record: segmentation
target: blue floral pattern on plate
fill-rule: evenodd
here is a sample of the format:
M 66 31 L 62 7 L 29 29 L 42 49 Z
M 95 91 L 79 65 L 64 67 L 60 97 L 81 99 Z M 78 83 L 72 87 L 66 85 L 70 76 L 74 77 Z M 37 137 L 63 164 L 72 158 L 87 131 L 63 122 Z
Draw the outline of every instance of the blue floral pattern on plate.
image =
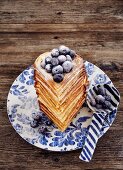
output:
M 30 127 L 30 122 L 32 119 L 32 113 L 38 112 L 42 113 L 42 117 L 44 122 L 48 119 L 39 109 L 37 98 L 34 86 L 34 81 L 33 77 L 34 75 L 34 71 L 33 67 L 29 67 L 20 74 L 14 82 L 11 87 L 8 95 L 7 106 L 7 110 L 10 122 L 18 134 L 24 139 L 31 144 L 43 149 L 57 151 L 66 151 L 75 150 L 83 147 L 85 141 L 89 126 L 91 122 L 92 113 L 89 108 L 83 106 L 80 110 L 76 117 L 73 120 L 70 125 L 64 132 L 60 132 L 56 126 L 52 124 L 51 130 L 44 135 L 42 135 L 38 133 L 38 128 L 40 127 L 34 128 L 36 129 Z M 96 85 L 94 84 L 99 84 L 103 83 L 112 84 L 111 80 L 109 78 L 104 72 L 94 65 L 93 64 L 86 61 L 85 64 L 86 71 L 88 75 L 89 83 L 90 81 L 89 87 Z M 114 120 L 116 116 L 116 110 L 113 114 L 106 118 L 109 122 L 105 121 L 102 129 L 101 134 L 102 135 L 108 130 Z

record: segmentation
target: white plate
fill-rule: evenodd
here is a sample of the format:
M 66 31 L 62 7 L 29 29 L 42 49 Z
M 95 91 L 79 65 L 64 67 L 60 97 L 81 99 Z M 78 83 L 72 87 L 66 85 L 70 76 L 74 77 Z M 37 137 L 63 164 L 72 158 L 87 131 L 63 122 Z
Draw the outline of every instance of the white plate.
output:
M 91 118 L 93 114 L 87 107 L 82 107 L 81 109 L 70 125 L 66 130 L 65 132 L 61 133 L 55 125 L 52 125 L 51 130 L 52 128 L 52 130 L 44 135 L 42 135 L 38 133 L 38 128 L 40 127 L 34 128 L 36 129 L 30 127 L 30 122 L 32 119 L 32 113 L 36 112 L 40 112 L 38 104 L 37 99 L 36 93 L 34 87 L 34 82 L 33 78 L 34 74 L 34 70 L 33 67 L 29 67 L 20 74 L 14 82 L 11 87 L 8 95 L 7 106 L 7 110 L 10 122 L 16 131 L 20 136 L 31 144 L 43 149 L 55 151 L 66 151 L 75 150 L 83 147 L 86 137 L 88 130 L 88 128 L 91 122 Z M 86 69 L 90 83 L 90 87 L 94 85 L 101 84 L 112 84 L 112 83 L 108 76 L 100 69 L 96 66 L 86 61 L 85 64 Z M 102 127 L 101 135 L 103 135 L 109 128 L 115 118 L 116 114 L 116 112 L 114 112 L 107 118 L 108 122 L 104 122 L 103 129 Z M 43 113 L 42 116 L 43 120 L 44 118 L 44 123 L 47 119 L 47 118 Z

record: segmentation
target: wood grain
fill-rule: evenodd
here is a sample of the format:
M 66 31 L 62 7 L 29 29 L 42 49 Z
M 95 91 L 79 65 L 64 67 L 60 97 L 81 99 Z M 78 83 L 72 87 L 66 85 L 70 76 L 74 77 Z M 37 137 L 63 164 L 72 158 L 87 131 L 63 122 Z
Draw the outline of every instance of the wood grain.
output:
M 122 23 L 123 15 L 123 10 L 122 12 L 123 5 L 123 1 L 121 0 L 103 0 L 99 1 L 91 0 L 88 1 L 84 0 L 85 1 L 77 0 L 64 0 L 60 1 L 54 0 L 33 0 L 29 1 L 19 0 L 15 2 L 14 0 L 9 1 L 5 0 L 1 0 L 0 3 L 0 17 L 1 15 L 0 23 L 30 23 L 60 23 L 95 23 L 93 22 L 100 23 Z
M 1 24 L 0 22 L 0 32 L 15 33 L 15 32 L 20 33 L 42 32 L 43 33 L 57 33 L 55 32 L 59 33 L 78 32 L 84 31 L 85 32 L 89 31 L 90 32 L 121 32 L 119 33 L 123 32 L 123 24 L 121 23 L 117 25 L 118 24 L 110 23 L 107 24 L 103 23 L 99 24 L 95 23 L 85 24 L 87 23 L 78 23 L 66 24 L 68 23 L 62 24 L 46 24 L 37 23 L 39 24 L 34 23 L 30 24 L 32 23 L 14 24 L 10 24 L 12 23 L 6 24 Z M 57 39 L 57 36 L 54 38 Z
M 20 0 L 15 1 L 13 0 L 1 0 L 0 3 L 0 170 L 50 170 L 94 170 L 98 169 L 103 170 L 112 170 L 123 169 L 123 0 L 102 0 L 98 1 L 92 0 L 65 0 L 61 1 L 51 0 L 32 0 L 28 1 Z M 11 85 L 17 76 L 27 67 L 33 63 L 40 53 L 51 50 L 53 48 L 61 44 L 64 44 L 77 51 L 83 58 L 95 64 L 103 70 L 110 77 L 114 84 L 120 92 L 121 100 L 116 119 L 107 133 L 99 141 L 92 161 L 88 163 L 83 162 L 78 158 L 81 150 L 62 153 L 45 151 L 28 144 L 17 134 L 9 122 L 7 115 L 7 104 L 6 102 L 8 93 Z
M 112 32 L 114 33 L 106 32 L 77 32 L 73 33 L 69 32 L 70 33 L 59 33 L 61 34 L 55 33 L 5 33 L 1 33 L 0 36 L 1 40 L 0 42 L 1 48 L 0 52 L 2 53 L 7 52 L 9 53 L 14 51 L 15 52 L 41 52 L 49 50 L 59 45 L 60 44 L 65 44 L 76 50 L 78 50 L 78 52 L 87 50 L 85 51 L 101 50 L 99 51 L 107 50 L 112 51 L 115 46 L 115 51 L 120 52 L 118 51 L 122 51 L 123 47 L 123 33 L 119 32 Z M 56 38 L 57 35 L 57 40 Z

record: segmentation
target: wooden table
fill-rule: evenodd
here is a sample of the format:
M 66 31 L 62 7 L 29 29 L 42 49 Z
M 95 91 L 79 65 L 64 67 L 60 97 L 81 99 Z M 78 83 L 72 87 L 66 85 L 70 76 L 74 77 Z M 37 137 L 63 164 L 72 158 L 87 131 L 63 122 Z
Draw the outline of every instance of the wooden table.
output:
M 65 0 L 60 1 L 52 0 L 32 0 L 28 1 L 24 0 L 0 0 L 0 170 L 66 170 L 101 169 L 112 170 L 123 169 L 123 91 L 123 0 L 102 0 L 98 1 L 92 0 Z M 99 66 L 111 79 L 120 92 L 121 96 L 121 101 L 117 115 L 117 118 L 110 129 L 99 142 L 92 161 L 88 163 L 83 162 L 78 158 L 81 150 L 63 153 L 45 151 L 30 145 L 19 136 L 12 127 L 7 117 L 6 104 L 7 95 L 10 87 L 15 78 L 28 66 L 32 64 L 38 56 L 38 55 L 59 45 L 64 44 L 75 50 L 85 59 Z

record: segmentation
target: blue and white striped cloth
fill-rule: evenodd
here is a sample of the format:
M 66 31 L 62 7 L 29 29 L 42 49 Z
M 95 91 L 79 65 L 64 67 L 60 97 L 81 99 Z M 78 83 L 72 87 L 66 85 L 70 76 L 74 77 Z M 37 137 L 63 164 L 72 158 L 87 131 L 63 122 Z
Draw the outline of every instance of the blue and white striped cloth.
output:
M 105 85 L 99 85 L 96 87 L 94 87 L 88 91 L 88 98 L 92 98 L 99 93 L 97 93 L 97 88 L 100 86 L 104 86 L 105 90 L 106 88 L 106 93 L 111 96 L 111 110 L 106 110 L 104 111 L 103 109 L 97 110 L 95 107 L 95 111 L 93 115 L 91 124 L 90 124 L 87 136 L 81 153 L 79 157 L 82 160 L 88 162 L 92 159 L 93 154 L 96 147 L 97 142 L 101 135 L 101 130 L 103 126 L 103 125 L 106 120 L 105 120 L 108 114 L 111 114 L 112 111 L 116 111 L 115 112 L 117 111 L 118 104 L 119 106 L 120 97 L 119 93 L 115 87 L 107 84 L 103 84 Z

